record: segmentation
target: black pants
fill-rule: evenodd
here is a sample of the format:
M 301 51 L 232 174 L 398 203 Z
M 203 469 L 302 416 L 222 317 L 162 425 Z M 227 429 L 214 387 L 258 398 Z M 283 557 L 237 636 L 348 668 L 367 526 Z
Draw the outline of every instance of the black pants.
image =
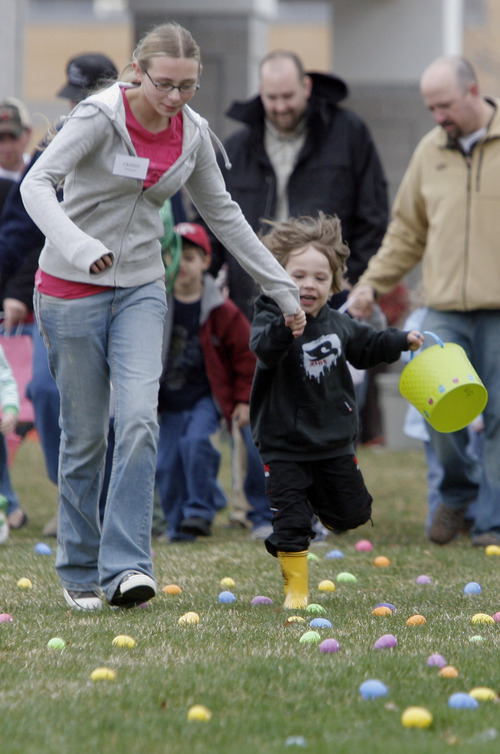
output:
M 273 533 L 266 540 L 266 549 L 276 557 L 278 551 L 297 552 L 306 550 L 315 535 L 311 525 L 313 513 L 317 515 L 323 525 L 329 529 L 340 532 L 355 528 L 367 522 L 371 516 L 371 506 L 373 499 L 366 487 L 356 459 L 353 454 L 317 461 L 272 461 L 265 465 L 266 475 L 266 490 L 273 515 Z

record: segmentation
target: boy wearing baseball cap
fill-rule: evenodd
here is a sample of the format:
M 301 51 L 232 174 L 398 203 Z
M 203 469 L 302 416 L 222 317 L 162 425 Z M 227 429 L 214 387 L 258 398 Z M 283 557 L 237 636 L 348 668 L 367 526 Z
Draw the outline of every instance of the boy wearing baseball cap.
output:
M 225 299 L 208 273 L 211 249 L 208 237 L 203 227 L 194 223 L 180 223 L 174 229 L 183 243 L 173 290 L 169 297 L 164 343 L 165 363 L 159 391 L 160 430 L 156 482 L 167 526 L 166 536 L 169 541 L 191 541 L 197 536 L 208 536 L 211 532 L 211 524 L 221 501 L 221 490 L 217 483 L 220 455 L 209 438 L 218 430 L 222 415 L 230 428 L 234 418 L 242 426 L 249 422 L 249 402 L 255 359 L 249 348 L 249 322 L 230 299 Z
M 22 102 L 12 97 L 0 100 L 0 178 L 8 179 L 15 182 L 20 181 L 30 157 L 26 150 L 31 137 L 32 129 L 28 113 Z

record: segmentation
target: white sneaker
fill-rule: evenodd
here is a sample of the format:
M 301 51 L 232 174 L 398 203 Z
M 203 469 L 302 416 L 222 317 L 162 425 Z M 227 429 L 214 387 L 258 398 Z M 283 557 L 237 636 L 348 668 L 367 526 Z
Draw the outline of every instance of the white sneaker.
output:
M 9 526 L 5 514 L 0 510 L 0 544 L 4 544 L 8 540 L 9 536 Z
M 127 574 L 120 583 L 109 603 L 111 606 L 128 607 L 135 607 L 153 598 L 156 594 L 156 583 L 151 577 L 141 572 L 135 571 Z
M 102 601 L 97 594 L 92 591 L 86 591 L 68 590 L 63 587 L 63 594 L 66 601 L 69 606 L 75 609 L 88 611 L 101 609 L 103 604 Z

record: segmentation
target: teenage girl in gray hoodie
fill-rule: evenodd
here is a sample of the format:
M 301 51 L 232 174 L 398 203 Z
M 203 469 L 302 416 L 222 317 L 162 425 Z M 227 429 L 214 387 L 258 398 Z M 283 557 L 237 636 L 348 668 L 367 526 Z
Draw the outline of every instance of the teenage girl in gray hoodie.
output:
M 164 275 L 159 239 L 164 233 L 159 211 L 165 200 L 184 186 L 196 207 L 216 235 L 279 306 L 296 334 L 300 334 L 306 320 L 299 306 L 297 287 L 260 242 L 227 192 L 218 167 L 207 122 L 187 105 L 199 85 L 201 66 L 199 49 L 188 31 L 172 22 L 155 28 L 140 41 L 125 79 L 79 103 L 23 181 L 21 190 L 26 209 L 46 236 L 36 280 L 35 312 L 61 398 L 57 568 L 67 604 L 78 609 L 96 609 L 102 606 L 101 593 L 110 605 L 130 607 L 152 598 L 156 592 L 150 550 L 153 491 L 158 430 L 157 404 L 163 324 L 166 309 Z M 99 524 L 98 503 L 105 458 L 111 384 L 114 388 L 116 448 L 103 523 Z M 57 202 L 56 187 L 64 179 L 64 203 Z

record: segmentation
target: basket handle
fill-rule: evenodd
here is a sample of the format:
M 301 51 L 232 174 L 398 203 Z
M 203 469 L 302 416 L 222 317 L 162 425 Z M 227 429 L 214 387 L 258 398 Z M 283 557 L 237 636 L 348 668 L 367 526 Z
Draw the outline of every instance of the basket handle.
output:
M 437 344 L 444 348 L 444 344 L 440 337 L 431 331 L 424 331 L 424 335 L 429 335 L 435 339 Z M 410 358 L 410 362 L 413 358 L 415 352 L 411 351 Z

